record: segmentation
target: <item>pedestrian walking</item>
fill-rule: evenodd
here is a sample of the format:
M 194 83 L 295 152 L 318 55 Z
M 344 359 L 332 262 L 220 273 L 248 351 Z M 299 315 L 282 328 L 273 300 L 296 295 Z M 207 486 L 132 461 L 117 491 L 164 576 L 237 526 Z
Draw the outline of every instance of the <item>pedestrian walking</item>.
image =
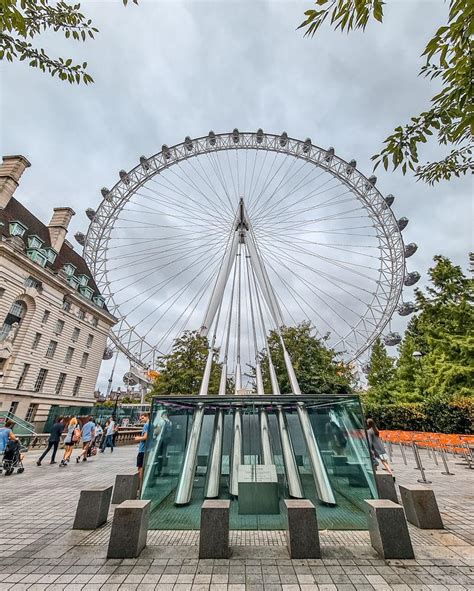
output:
M 389 459 L 382 441 L 379 436 L 379 431 L 373 419 L 369 418 L 367 421 L 367 433 L 370 449 L 377 462 L 379 459 L 382 464 L 383 469 L 387 471 L 393 476 L 393 472 L 388 461 Z M 375 463 L 373 461 L 374 467 L 376 467 Z
M 101 448 L 101 453 L 103 453 L 107 447 L 111 447 L 111 453 L 113 452 L 114 446 L 114 442 L 115 420 L 115 415 L 111 415 L 113 416 L 107 421 L 106 426 L 105 437 L 103 438 L 103 442 Z
M 100 423 L 95 423 L 95 434 L 88 451 L 88 457 L 97 453 L 97 447 L 100 447 L 103 434 L 103 429 Z
M 140 418 L 140 420 L 143 424 L 142 432 L 140 436 L 135 437 L 135 441 L 139 442 L 138 450 L 137 459 L 136 465 L 138 469 L 139 478 L 140 482 L 140 488 L 142 483 L 143 477 L 143 472 L 144 458 L 149 429 L 149 413 L 143 413 Z
M 58 467 L 63 467 L 67 466 L 73 451 L 74 446 L 80 439 L 81 434 L 81 430 L 78 419 L 73 416 L 69 421 L 67 427 L 67 433 L 64 441 L 65 449 L 64 455 Z
M 50 464 L 56 464 L 55 459 L 62 433 L 63 433 L 65 425 L 63 417 L 59 416 L 56 420 L 51 429 L 47 447 L 36 463 L 38 467 L 41 466 L 42 461 L 52 448 L 53 449 Z
M 89 416 L 87 422 L 83 426 L 81 431 L 82 445 L 82 451 L 76 459 L 76 463 L 80 463 L 81 457 L 83 462 L 87 461 L 87 455 L 90 447 L 95 436 L 95 424 L 93 421 L 93 417 Z

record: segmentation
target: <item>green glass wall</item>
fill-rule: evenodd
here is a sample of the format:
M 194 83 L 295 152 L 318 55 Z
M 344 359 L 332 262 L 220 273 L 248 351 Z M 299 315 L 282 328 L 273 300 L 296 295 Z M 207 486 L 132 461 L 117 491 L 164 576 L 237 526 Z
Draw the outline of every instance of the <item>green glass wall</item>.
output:
M 219 498 L 231 499 L 230 529 L 267 530 L 286 529 L 286 517 L 283 500 L 289 496 L 277 415 L 279 406 L 285 414 L 298 471 L 305 497 L 315 503 L 320 529 L 338 530 L 366 529 L 363 500 L 377 497 L 374 478 L 364 426 L 364 418 L 358 397 L 345 395 L 317 396 L 240 397 L 156 397 L 153 402 L 150 430 L 145 459 L 145 470 L 142 498 L 152 500 L 150 529 L 199 529 L 200 507 L 205 498 L 206 480 L 209 475 L 211 451 L 216 411 L 223 410 L 224 421 Z M 259 421 L 259 409 L 265 409 L 268 419 L 273 463 L 276 468 L 279 511 L 272 514 L 242 514 L 238 498 L 230 498 L 229 487 L 233 439 L 233 418 L 235 408 L 240 408 L 242 416 L 242 462 L 246 465 L 260 465 L 262 461 Z M 336 502 L 335 506 L 329 506 L 318 501 L 314 477 L 297 410 L 297 402 L 303 402 L 308 412 L 310 422 Z M 204 413 L 192 481 L 192 493 L 189 503 L 184 506 L 175 504 L 177 488 L 196 410 L 198 403 L 203 405 Z

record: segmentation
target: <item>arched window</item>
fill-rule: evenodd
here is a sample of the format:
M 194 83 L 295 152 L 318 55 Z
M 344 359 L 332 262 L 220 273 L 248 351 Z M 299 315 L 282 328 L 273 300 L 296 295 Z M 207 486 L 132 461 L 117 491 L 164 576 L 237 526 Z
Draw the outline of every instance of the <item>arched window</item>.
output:
M 3 324 L 0 329 L 0 342 L 7 338 L 11 330 L 12 326 L 16 324 L 19 326 L 25 315 L 27 311 L 27 306 L 25 302 L 21 300 L 16 300 L 12 305 L 5 319 Z

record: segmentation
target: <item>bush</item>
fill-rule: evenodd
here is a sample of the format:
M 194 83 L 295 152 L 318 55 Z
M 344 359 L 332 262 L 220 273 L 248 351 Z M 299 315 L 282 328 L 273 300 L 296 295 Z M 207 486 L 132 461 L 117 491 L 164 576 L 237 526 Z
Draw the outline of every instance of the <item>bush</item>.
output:
M 440 399 L 429 399 L 424 402 L 410 403 L 375 404 L 361 399 L 366 416 L 373 418 L 380 429 L 397 430 L 439 432 L 449 434 L 453 433 L 462 434 L 472 434 L 474 425 L 474 400 L 470 397 L 450 400 Z

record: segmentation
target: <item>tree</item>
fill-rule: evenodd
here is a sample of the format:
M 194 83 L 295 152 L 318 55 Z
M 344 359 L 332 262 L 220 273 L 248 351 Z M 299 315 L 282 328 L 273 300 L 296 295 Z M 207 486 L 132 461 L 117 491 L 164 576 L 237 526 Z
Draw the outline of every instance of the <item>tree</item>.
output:
M 48 31 L 64 34 L 65 38 L 78 41 L 84 41 L 89 38 L 93 39 L 98 30 L 92 25 L 92 21 L 83 15 L 80 11 L 80 4 L 72 4 L 63 0 L 56 2 L 49 0 L 1 0 L 0 7 L 0 60 L 15 61 L 28 61 L 29 66 L 38 68 L 44 72 L 49 72 L 53 77 L 57 74 L 59 79 L 78 84 L 82 81 L 86 84 L 92 83 L 93 79 L 87 72 L 87 61 L 80 64 L 74 64 L 72 59 L 56 58 L 52 57 L 42 48 L 34 46 L 31 40 Z M 123 0 L 125 6 L 129 0 Z M 132 1 L 138 4 L 138 0 Z
M 441 90 L 431 100 L 430 108 L 418 115 L 411 118 L 411 122 L 397 128 L 384 142 L 385 146 L 380 153 L 373 156 L 376 168 L 381 162 L 386 170 L 391 162 L 394 170 L 400 167 L 404 175 L 408 169 L 414 171 L 416 177 L 430 184 L 467 174 L 474 169 L 474 161 L 472 157 L 474 126 L 473 80 L 472 73 L 474 69 L 472 44 L 474 3 L 470 0 L 450 0 L 448 22 L 439 28 L 426 46 L 422 55 L 426 57 L 426 63 L 421 69 L 421 75 L 441 83 Z M 354 29 L 365 29 L 370 19 L 382 22 L 384 1 L 380 0 L 316 0 L 319 9 L 305 11 L 306 18 L 299 28 L 306 28 L 305 35 L 315 35 L 324 22 L 328 21 L 337 29 L 348 32 Z M 450 147 L 444 158 L 438 161 L 419 164 L 418 148 L 431 136 L 436 136 L 439 144 Z
M 410 335 L 406 335 L 400 346 L 400 355 L 397 364 L 397 369 L 394 381 L 393 386 L 397 399 L 402 402 L 423 402 L 425 393 L 424 372 L 424 366 L 425 358 L 417 358 L 412 355 L 417 350 L 414 338 Z
M 310 322 L 303 322 L 295 326 L 284 326 L 280 328 L 285 346 L 290 356 L 301 390 L 303 394 L 338 393 L 350 391 L 351 376 L 349 368 L 338 361 L 336 352 L 325 345 L 324 339 L 320 339 L 314 335 L 314 328 Z M 277 331 L 271 330 L 268 336 L 268 345 L 277 376 L 281 392 L 286 394 L 292 392 L 284 360 L 283 349 Z M 271 393 L 271 386 L 267 350 L 262 350 L 259 354 L 264 381 L 265 393 Z M 249 374 L 255 381 L 255 368 L 251 366 Z
M 370 370 L 368 376 L 369 389 L 367 396 L 371 402 L 380 402 L 385 403 L 393 401 L 394 396 L 393 387 L 393 382 L 395 374 L 394 360 L 388 354 L 385 346 L 379 337 L 373 344 L 370 362 Z
M 185 331 L 183 335 L 175 340 L 172 348 L 172 352 L 159 358 L 157 364 L 159 375 L 155 380 L 149 396 L 162 395 L 195 395 L 199 393 L 208 355 L 209 346 L 208 339 L 195 331 Z M 218 394 L 221 370 L 221 365 L 218 360 L 220 352 L 216 348 L 213 353 L 213 361 L 209 389 L 209 394 Z

